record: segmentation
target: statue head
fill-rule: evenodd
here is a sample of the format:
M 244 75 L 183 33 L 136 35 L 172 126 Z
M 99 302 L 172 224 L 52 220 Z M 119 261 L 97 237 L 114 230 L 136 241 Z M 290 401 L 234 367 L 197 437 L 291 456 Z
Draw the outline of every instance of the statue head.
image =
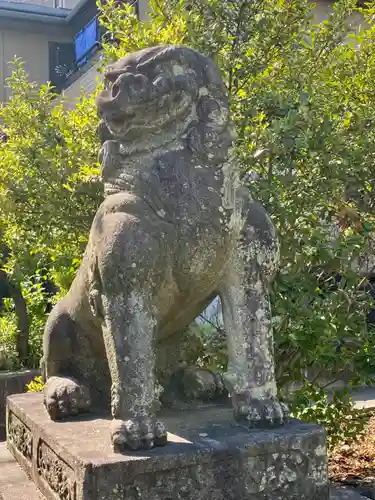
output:
M 102 119 L 100 130 L 102 142 L 109 139 L 118 140 L 124 147 L 139 143 L 150 144 L 154 142 L 160 144 L 162 137 L 185 144 L 195 153 L 203 156 L 210 162 L 220 161 L 225 158 L 233 139 L 233 133 L 229 118 L 229 105 L 224 84 L 218 69 L 210 59 L 189 48 L 173 46 L 160 46 L 142 50 L 121 59 L 106 68 L 104 80 L 104 89 L 97 97 L 98 112 Z

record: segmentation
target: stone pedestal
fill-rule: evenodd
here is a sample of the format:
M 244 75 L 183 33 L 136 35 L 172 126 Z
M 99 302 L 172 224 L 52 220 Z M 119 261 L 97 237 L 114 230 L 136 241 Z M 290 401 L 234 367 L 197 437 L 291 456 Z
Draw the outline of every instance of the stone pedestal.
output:
M 62 423 L 51 422 L 42 404 L 42 396 L 38 394 L 24 394 L 10 397 L 8 401 L 7 423 L 8 427 L 8 448 L 24 471 L 29 475 L 47 500 L 272 500 L 329 500 L 329 490 L 327 474 L 326 441 L 324 431 L 318 426 L 295 421 L 285 427 L 274 430 L 250 432 L 231 421 L 232 411 L 226 407 L 213 407 L 202 410 L 168 413 L 163 416 L 170 432 L 169 438 L 170 442 L 166 447 L 143 452 L 116 454 L 111 450 L 109 439 L 109 418 L 94 416 Z

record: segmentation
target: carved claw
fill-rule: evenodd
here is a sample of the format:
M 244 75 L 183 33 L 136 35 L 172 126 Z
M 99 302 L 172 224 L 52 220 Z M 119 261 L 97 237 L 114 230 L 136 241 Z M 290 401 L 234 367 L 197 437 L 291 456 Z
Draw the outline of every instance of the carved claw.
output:
M 87 388 L 79 384 L 74 380 L 70 378 L 58 377 L 51 377 L 47 382 L 44 391 L 44 404 L 52 420 L 60 420 L 68 417 L 77 415 L 81 413 L 85 413 L 90 411 L 91 402 L 89 392 Z
M 129 449 L 135 451 L 143 449 L 150 449 L 156 446 L 163 446 L 167 444 L 167 431 L 164 424 L 159 421 L 154 421 L 148 418 L 139 418 L 125 421 L 114 419 L 111 425 L 111 440 L 115 451 L 120 452 Z
M 238 402 L 235 406 L 235 419 L 240 422 L 245 424 L 250 428 L 274 427 L 282 425 L 289 422 L 290 412 L 286 404 L 278 400 L 277 398 L 270 396 L 271 397 L 259 398 L 250 398 L 248 402 Z

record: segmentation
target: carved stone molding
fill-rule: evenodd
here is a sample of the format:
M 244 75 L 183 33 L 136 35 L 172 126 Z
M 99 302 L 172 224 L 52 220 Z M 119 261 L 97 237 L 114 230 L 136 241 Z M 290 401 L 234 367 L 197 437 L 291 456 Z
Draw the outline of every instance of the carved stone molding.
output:
M 9 411 L 8 420 L 8 440 L 17 450 L 20 453 L 28 460 L 31 461 L 32 457 L 33 449 L 33 439 L 31 431 L 26 424 L 23 423 L 13 412 Z
M 58 498 L 62 500 L 76 500 L 76 482 L 73 469 L 63 460 L 41 439 L 38 444 L 37 453 L 37 469 L 38 473 L 44 480 L 52 491 L 57 494 Z
M 116 485 L 116 489 L 112 491 L 106 496 L 102 497 L 103 500 L 179 500 L 193 498 L 201 499 L 212 498 L 219 498 L 216 488 L 213 470 L 208 466 L 203 468 L 200 466 L 182 468 L 178 470 L 159 473 L 153 475 L 148 478 L 144 476 L 136 477 L 130 485 Z

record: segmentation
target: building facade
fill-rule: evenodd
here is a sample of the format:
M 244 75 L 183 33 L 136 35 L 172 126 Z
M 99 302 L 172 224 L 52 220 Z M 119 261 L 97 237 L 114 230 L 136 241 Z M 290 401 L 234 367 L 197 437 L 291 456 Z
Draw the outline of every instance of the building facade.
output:
M 79 0 L 17 0 L 17 3 L 41 5 L 48 7 L 57 8 L 61 8 L 72 9 L 78 4 Z M 13 3 L 13 0 L 4 0 L 9 3 Z
M 71 8 L 54 7 L 46 5 L 47 1 L 39 0 L 40 4 L 25 2 L 13 2 L 0 0 L 0 102 L 6 102 L 10 94 L 5 81 L 11 74 L 13 67 L 11 62 L 16 57 L 24 61 L 24 66 L 32 81 L 40 83 L 50 81 L 57 90 L 64 92 L 68 101 L 79 96 L 82 85 L 89 92 L 95 89 L 98 77 L 97 66 L 99 42 L 101 35 L 97 17 L 98 11 L 95 0 L 63 0 L 75 5 Z M 147 10 L 147 0 L 138 0 L 135 6 L 140 18 L 144 18 Z

